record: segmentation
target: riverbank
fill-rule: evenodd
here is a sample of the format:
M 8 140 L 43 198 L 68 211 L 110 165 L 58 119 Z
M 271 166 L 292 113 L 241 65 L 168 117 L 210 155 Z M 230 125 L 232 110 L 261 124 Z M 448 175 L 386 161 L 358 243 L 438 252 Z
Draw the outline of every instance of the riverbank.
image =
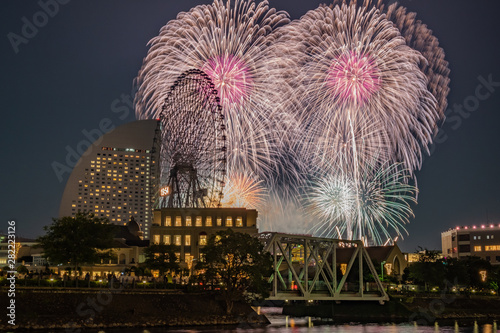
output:
M 432 325 L 436 322 L 449 323 L 453 324 L 456 319 L 462 322 L 479 322 L 500 321 L 500 297 L 461 295 L 437 295 L 424 297 L 414 296 L 396 296 L 382 306 L 377 302 L 368 302 L 346 301 L 339 304 L 332 302 L 325 302 L 317 304 L 286 304 L 283 308 L 283 314 L 298 317 L 312 316 L 320 321 L 323 319 L 327 322 L 344 323 L 354 322 L 369 323 L 392 323 L 415 322 L 419 325 Z
M 265 317 L 257 315 L 249 305 L 242 303 L 235 303 L 232 315 L 226 315 L 223 301 L 215 298 L 214 294 L 204 293 L 185 293 L 181 291 L 166 291 L 146 292 L 111 289 L 62 290 L 46 288 L 47 289 L 17 289 L 15 297 L 15 327 L 6 322 L 11 319 L 4 315 L 0 316 L 0 330 L 59 329 L 70 329 L 66 332 L 77 332 L 77 328 L 156 327 L 226 325 L 242 326 L 253 325 L 264 325 L 269 323 Z M 0 308 L 7 310 L 9 299 L 6 288 L 0 292 Z

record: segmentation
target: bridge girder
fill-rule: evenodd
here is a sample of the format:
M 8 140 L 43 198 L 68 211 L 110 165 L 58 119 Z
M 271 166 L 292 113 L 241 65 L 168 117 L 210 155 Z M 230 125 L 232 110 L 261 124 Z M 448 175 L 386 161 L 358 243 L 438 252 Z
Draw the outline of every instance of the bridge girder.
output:
M 258 234 L 265 247 L 265 251 L 271 252 L 273 259 L 273 272 L 269 279 L 272 284 L 272 290 L 269 300 L 323 300 L 346 301 L 378 301 L 382 304 L 390 299 L 379 279 L 372 261 L 367 252 L 362 241 L 358 240 L 342 240 L 271 232 Z M 338 275 L 337 250 L 350 247 L 354 249 L 345 267 L 345 271 Z M 367 290 L 369 285 L 364 277 L 365 265 L 373 278 L 371 284 L 377 286 L 374 292 Z M 358 269 L 358 275 L 354 284 L 350 274 L 357 259 Z M 294 251 L 300 253 L 298 261 L 294 259 Z M 353 284 L 357 290 L 352 290 Z M 347 288 L 350 283 L 352 288 Z

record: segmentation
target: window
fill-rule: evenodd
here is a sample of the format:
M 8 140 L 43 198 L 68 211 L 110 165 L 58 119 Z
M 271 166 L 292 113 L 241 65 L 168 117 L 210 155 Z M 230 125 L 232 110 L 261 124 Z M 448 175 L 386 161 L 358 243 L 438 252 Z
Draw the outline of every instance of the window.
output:
M 181 244 L 181 235 L 175 235 L 174 238 L 174 243 L 176 246 L 180 246 Z
M 491 235 L 490 239 L 494 239 L 494 235 Z
M 485 251 L 500 251 L 500 245 L 493 245 L 491 246 L 485 246 Z
M 186 216 L 186 226 L 190 227 L 191 225 L 192 227 L 192 220 L 191 216 Z
M 490 239 L 490 236 L 488 235 L 485 237 L 488 239 Z
M 165 219 L 165 226 L 170 226 L 172 225 L 171 216 L 167 216 Z
M 470 252 L 470 245 L 459 245 L 459 252 Z
M 478 240 L 482 239 L 481 238 L 481 236 L 478 236 Z
M 199 245 L 202 246 L 206 245 L 207 243 L 207 236 L 206 234 L 202 234 L 198 237 L 200 237 L 199 241 Z
M 232 227 L 233 225 L 232 218 L 233 217 L 229 216 L 227 217 L 226 218 L 226 227 Z
M 160 235 L 154 235 L 154 244 L 156 245 L 160 243 Z
M 470 235 L 468 234 L 460 234 L 462 235 L 458 235 L 458 241 L 470 241 Z
M 243 223 L 241 215 L 240 217 L 239 215 L 236 219 L 236 227 L 243 227 Z
M 176 216 L 175 220 L 175 224 L 176 228 L 178 226 L 182 226 L 182 217 L 180 216 Z
M 164 235 L 164 244 L 169 245 L 171 244 L 171 239 L 170 235 Z
M 500 262 L 500 256 L 496 256 L 495 259 L 496 257 L 496 262 Z
M 195 226 L 197 227 L 201 227 L 202 225 L 202 217 L 200 216 L 196 216 L 195 222 Z
M 206 216 L 205 225 L 208 227 L 212 227 L 212 218 L 213 217 L 209 216 L 207 218 Z
M 473 236 L 473 239 L 476 240 L 477 238 L 477 236 Z
M 474 246 L 474 251 L 476 252 L 480 252 L 482 250 L 481 246 Z
M 186 246 L 190 246 L 191 244 L 191 236 L 189 235 L 185 235 L 185 244 Z
M 217 217 L 217 226 L 222 226 L 222 218 L 221 217 Z

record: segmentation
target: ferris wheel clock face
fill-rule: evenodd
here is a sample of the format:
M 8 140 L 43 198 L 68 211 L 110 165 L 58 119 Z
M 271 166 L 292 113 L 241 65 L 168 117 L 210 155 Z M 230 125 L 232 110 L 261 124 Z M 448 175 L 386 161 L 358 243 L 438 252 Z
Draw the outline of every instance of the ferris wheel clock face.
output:
M 225 182 L 226 168 L 226 140 L 224 118 L 221 105 L 212 81 L 205 73 L 199 70 L 189 70 L 179 76 L 171 88 L 164 103 L 161 116 L 162 128 L 162 146 L 161 150 L 162 168 L 162 184 L 169 184 L 160 188 L 160 197 L 167 197 L 166 206 L 179 208 L 196 207 L 219 207 Z
M 169 195 L 170 195 L 171 191 L 169 186 L 165 186 L 160 189 L 160 195 L 161 197 L 165 197 Z

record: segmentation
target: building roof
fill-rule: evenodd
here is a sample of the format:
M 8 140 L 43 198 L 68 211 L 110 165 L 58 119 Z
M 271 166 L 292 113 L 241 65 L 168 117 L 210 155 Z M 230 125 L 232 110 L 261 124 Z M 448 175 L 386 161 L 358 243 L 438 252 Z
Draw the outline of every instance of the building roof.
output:
M 134 246 L 145 247 L 149 245 L 149 241 L 147 240 L 143 240 L 137 235 L 132 234 L 128 226 L 121 226 L 115 225 L 115 231 L 114 238 L 117 242 L 118 241 L 122 240 L 121 243 L 128 246 Z
M 395 245 L 390 246 L 381 246 L 365 247 L 371 259 L 376 261 L 380 263 L 386 260 L 394 249 Z M 338 248 L 336 254 L 337 262 L 344 263 L 348 262 L 352 256 L 356 248 L 352 247 L 348 248 Z
M 443 232 L 441 234 L 453 231 L 457 231 L 474 232 L 482 231 L 499 230 L 500 228 L 500 224 L 486 223 L 484 224 L 479 225 L 463 226 L 458 226 L 454 228 L 451 228 Z

